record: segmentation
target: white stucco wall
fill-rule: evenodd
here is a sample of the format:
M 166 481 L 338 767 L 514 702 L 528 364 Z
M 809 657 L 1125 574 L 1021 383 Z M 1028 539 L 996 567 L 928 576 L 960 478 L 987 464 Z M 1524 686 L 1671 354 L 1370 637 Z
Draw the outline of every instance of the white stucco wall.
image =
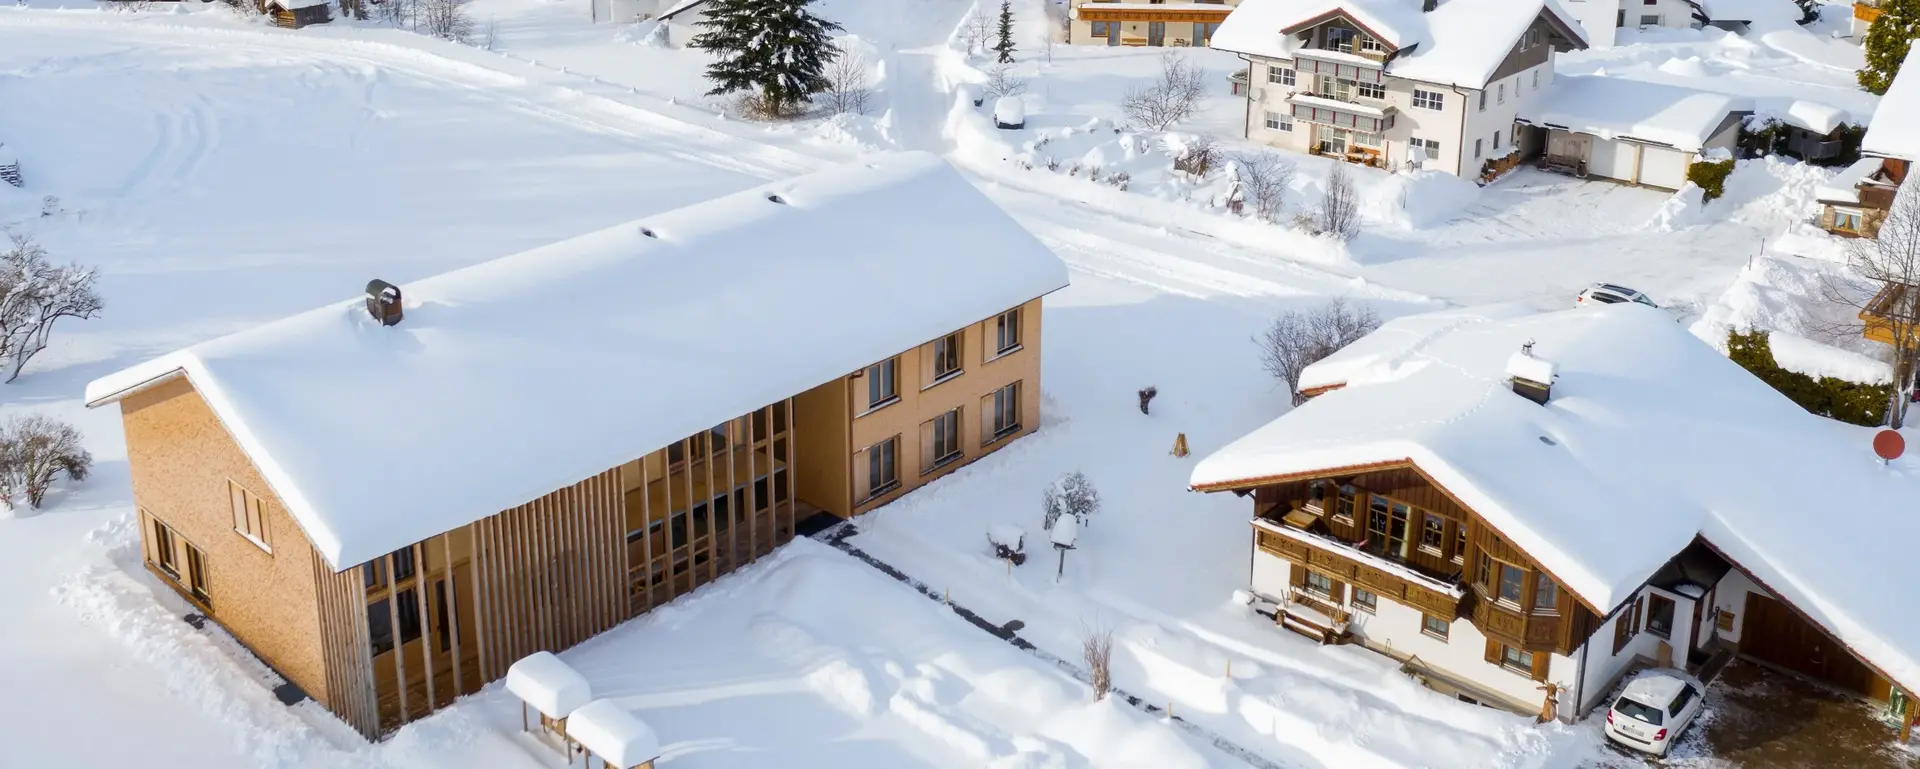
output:
M 1757 593 L 1764 596 L 1772 597 L 1770 593 L 1754 583 L 1740 570 L 1734 569 L 1729 571 L 1715 587 L 1713 593 L 1714 607 L 1723 612 L 1732 613 L 1734 618 L 1731 631 L 1718 631 L 1721 638 L 1728 642 L 1739 643 L 1745 620 L 1746 602 L 1748 593 Z
M 1550 55 L 1546 62 L 1489 83 L 1485 89 L 1486 107 L 1483 111 L 1479 106 L 1481 91 L 1470 91 L 1465 133 L 1461 140 L 1465 153 L 1460 175 L 1465 178 L 1478 178 L 1483 161 L 1507 155 L 1515 146 L 1514 122 L 1522 107 L 1541 97 L 1553 84 L 1553 60 Z M 1475 156 L 1474 140 L 1480 140 L 1480 153 Z M 1499 132 L 1499 148 L 1494 147 L 1493 136 Z

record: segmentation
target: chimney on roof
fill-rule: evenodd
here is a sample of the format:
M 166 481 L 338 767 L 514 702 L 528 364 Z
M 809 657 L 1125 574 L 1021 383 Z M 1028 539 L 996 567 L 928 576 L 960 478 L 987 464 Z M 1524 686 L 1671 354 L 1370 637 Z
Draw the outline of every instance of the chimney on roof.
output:
M 1507 361 L 1506 372 L 1515 393 L 1543 406 L 1550 399 L 1553 381 L 1557 376 L 1557 366 L 1551 362 L 1533 356 L 1532 351 L 1534 342 L 1530 340 Z
M 1435 10 L 1438 4 L 1437 0 L 1423 0 L 1422 7 L 1422 12 L 1431 12 Z
M 373 279 L 366 285 L 366 306 L 370 316 L 384 326 L 394 326 L 402 320 L 401 290 L 396 286 L 383 280 Z

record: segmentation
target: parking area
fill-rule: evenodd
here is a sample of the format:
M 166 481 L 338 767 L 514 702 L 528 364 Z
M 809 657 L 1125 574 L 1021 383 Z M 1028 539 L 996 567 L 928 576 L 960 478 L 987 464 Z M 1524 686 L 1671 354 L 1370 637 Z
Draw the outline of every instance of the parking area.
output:
M 1591 769 L 1626 769 L 1646 766 L 1730 769 L 1824 769 L 1832 766 L 1859 769 L 1920 769 L 1920 752 L 1896 745 L 1894 728 L 1880 719 L 1881 707 L 1745 660 L 1737 660 L 1727 667 L 1708 690 L 1705 711 L 1664 761 L 1647 760 L 1619 749 Z M 1594 711 L 1595 724 L 1605 719 L 1605 710 Z

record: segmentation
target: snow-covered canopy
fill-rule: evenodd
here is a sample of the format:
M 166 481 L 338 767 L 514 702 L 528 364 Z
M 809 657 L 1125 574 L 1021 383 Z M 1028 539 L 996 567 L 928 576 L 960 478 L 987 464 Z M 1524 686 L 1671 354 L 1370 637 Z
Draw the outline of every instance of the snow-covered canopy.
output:
M 1069 514 L 1062 516 L 1056 520 L 1053 527 L 1050 531 L 1050 540 L 1056 547 L 1071 548 L 1075 546 L 1079 530 L 1079 517 Z
M 1854 652 L 1911 692 L 1920 682 L 1920 606 L 1901 582 L 1884 580 L 1884 563 L 1902 563 L 1920 534 L 1920 518 L 1894 501 L 1920 498 L 1920 463 L 1910 458 L 1883 465 L 1870 450 L 1872 431 L 1813 416 L 1702 342 L 1662 311 L 1630 303 L 1530 315 L 1508 305 L 1402 318 L 1306 370 L 1302 384 L 1342 379 L 1345 386 L 1318 397 L 1201 460 L 1189 479 L 1198 490 L 1233 488 L 1380 464 L 1410 463 L 1531 556 L 1582 601 L 1604 613 L 1631 597 L 1641 584 L 1698 536 L 1847 644 Z M 1504 363 L 1530 339 L 1534 355 L 1557 364 L 1550 401 L 1541 406 L 1511 391 Z
M 1788 124 L 1821 135 L 1829 134 L 1849 119 L 1848 113 L 1844 110 L 1821 103 L 1805 100 L 1793 100 L 1779 117 Z
M 1626 139 L 1660 144 L 1697 152 L 1732 113 L 1748 110 L 1745 102 L 1726 95 L 1667 85 L 1597 75 L 1557 77 L 1545 97 L 1523 104 L 1519 118 L 1526 123 L 1614 139 Z
M 631 769 L 659 758 L 661 751 L 659 739 L 651 727 L 616 702 L 602 699 L 593 702 L 575 711 L 568 723 L 568 735 L 604 762 L 620 769 Z
M 927 153 L 904 153 L 870 165 L 851 165 L 779 182 L 402 286 L 405 319 L 392 328 L 376 324 L 357 297 L 180 350 L 96 380 L 86 389 L 89 404 L 109 403 L 144 385 L 185 373 L 333 568 L 340 570 L 550 493 L 732 418 L 801 392 L 1067 285 L 1066 267 L 1053 253 L 944 162 Z
M 1861 158 L 1817 188 L 1817 200 L 1829 202 L 1858 203 L 1860 199 L 1858 185 L 1882 169 L 1884 159 L 1870 156 Z
M 540 651 L 516 661 L 509 668 L 505 684 L 508 691 L 547 717 L 556 719 L 567 718 L 588 703 L 592 697 L 589 683 L 577 672 L 551 652 Z
M 1880 101 L 1863 137 L 1861 148 L 1863 153 L 1912 161 L 1920 160 L 1920 46 L 1914 46 L 1908 53 L 1899 72 Z
M 1293 59 L 1300 40 L 1287 32 L 1336 13 L 1344 15 L 1399 52 L 1384 68 L 1388 75 L 1427 82 L 1481 89 L 1531 25 L 1544 14 L 1583 49 L 1587 43 L 1579 21 L 1556 0 L 1444 0 L 1431 12 L 1422 12 L 1420 0 L 1243 0 L 1210 40 L 1211 48 L 1267 58 Z

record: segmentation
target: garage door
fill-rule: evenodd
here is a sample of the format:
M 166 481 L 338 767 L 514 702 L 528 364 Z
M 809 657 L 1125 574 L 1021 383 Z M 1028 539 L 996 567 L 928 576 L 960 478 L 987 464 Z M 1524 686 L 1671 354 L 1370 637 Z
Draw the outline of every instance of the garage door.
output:
M 1644 147 L 1642 151 L 1640 184 L 1672 189 L 1677 189 L 1684 184 L 1691 154 L 1680 150 L 1652 147 Z
M 1820 628 L 1805 620 L 1785 604 L 1765 596 L 1749 593 L 1739 647 L 1741 653 L 1849 691 L 1869 696 L 1884 697 L 1885 688 L 1874 673 Z
M 1592 154 L 1588 170 L 1590 175 L 1605 177 L 1625 181 L 1633 181 L 1638 145 L 1596 137 L 1592 143 Z

